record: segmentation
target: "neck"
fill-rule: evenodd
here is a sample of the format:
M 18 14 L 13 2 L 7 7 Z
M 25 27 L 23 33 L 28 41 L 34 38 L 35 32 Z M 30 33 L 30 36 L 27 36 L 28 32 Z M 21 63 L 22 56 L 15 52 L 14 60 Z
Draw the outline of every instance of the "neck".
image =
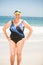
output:
M 17 22 L 21 19 L 15 19 L 16 23 Z

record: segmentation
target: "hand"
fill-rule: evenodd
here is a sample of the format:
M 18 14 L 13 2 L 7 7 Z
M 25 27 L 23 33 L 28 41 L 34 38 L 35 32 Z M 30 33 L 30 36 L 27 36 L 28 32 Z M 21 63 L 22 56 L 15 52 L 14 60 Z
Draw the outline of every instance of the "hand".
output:
M 25 38 L 23 38 L 21 39 L 25 42 L 27 40 L 26 36 Z
M 22 38 L 22 39 L 17 42 L 17 43 L 22 42 L 24 43 L 26 40 L 26 38 Z
M 12 40 L 9 38 L 11 37 L 6 38 L 8 39 L 8 41 Z

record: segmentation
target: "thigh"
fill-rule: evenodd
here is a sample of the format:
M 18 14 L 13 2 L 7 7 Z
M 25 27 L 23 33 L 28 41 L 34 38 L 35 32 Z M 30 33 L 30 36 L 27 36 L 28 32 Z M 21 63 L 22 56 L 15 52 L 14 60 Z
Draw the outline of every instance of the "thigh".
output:
M 24 41 L 23 40 L 19 40 L 21 41 L 17 42 L 17 52 L 21 53 L 24 45 Z
M 10 54 L 15 54 L 15 41 L 14 43 L 11 39 L 9 42 Z

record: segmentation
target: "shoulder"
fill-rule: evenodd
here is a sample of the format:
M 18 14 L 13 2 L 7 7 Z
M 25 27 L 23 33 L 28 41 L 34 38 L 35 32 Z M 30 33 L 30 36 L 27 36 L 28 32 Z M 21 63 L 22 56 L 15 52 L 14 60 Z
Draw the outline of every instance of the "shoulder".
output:
M 27 28 L 32 26 L 25 20 L 23 20 L 23 25 Z
M 26 24 L 27 23 L 28 24 L 26 20 L 22 19 L 20 20 L 24 23 L 22 24 Z
M 19 20 L 22 22 L 28 22 L 26 20 L 22 19 Z
M 26 20 L 22 19 L 19 20 L 24 24 L 22 25 L 28 24 L 28 22 Z
M 23 19 L 20 19 L 20 21 L 23 21 Z

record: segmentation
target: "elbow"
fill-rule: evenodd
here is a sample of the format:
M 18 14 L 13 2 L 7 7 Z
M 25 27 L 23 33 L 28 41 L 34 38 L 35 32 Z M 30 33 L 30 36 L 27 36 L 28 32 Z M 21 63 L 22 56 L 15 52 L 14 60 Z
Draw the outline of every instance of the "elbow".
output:
M 33 32 L 33 29 L 31 29 L 31 32 Z
M 30 31 L 31 33 L 31 35 L 33 31 L 32 27 Z
M 2 29 L 4 32 L 4 27 Z
M 5 30 L 4 26 L 2 29 L 3 33 Z

